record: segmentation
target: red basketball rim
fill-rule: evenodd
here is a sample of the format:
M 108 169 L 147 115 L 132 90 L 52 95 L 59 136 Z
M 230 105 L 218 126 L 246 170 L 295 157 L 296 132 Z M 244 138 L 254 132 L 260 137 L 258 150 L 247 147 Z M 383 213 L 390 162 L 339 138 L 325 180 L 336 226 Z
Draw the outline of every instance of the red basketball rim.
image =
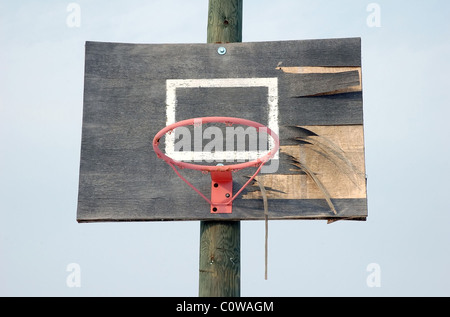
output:
M 234 171 L 250 167 L 258 166 L 264 164 L 272 158 L 273 158 L 279 149 L 279 139 L 278 135 L 265 125 L 253 121 L 240 118 L 228 117 L 202 117 L 198 118 L 194 118 L 180 121 L 169 125 L 165 127 L 156 134 L 153 140 L 153 148 L 158 157 L 169 163 L 179 167 L 207 172 L 216 171 Z M 175 160 L 164 154 L 159 147 L 160 139 L 166 134 L 181 126 L 193 125 L 198 122 L 205 123 L 220 123 L 245 125 L 257 128 L 264 128 L 264 132 L 271 136 L 274 141 L 274 146 L 267 154 L 262 157 L 252 161 L 229 165 L 219 166 L 214 166 L 188 163 Z

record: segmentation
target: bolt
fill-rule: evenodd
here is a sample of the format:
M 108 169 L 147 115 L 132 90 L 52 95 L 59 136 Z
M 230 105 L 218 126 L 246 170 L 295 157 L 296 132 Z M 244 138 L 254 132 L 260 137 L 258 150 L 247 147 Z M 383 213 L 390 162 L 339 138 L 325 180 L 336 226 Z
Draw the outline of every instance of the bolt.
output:
M 225 197 L 229 198 L 231 196 L 229 195 L 231 194 L 227 193 L 226 192 Z
M 227 51 L 225 47 L 219 47 L 217 51 L 219 55 L 225 55 Z

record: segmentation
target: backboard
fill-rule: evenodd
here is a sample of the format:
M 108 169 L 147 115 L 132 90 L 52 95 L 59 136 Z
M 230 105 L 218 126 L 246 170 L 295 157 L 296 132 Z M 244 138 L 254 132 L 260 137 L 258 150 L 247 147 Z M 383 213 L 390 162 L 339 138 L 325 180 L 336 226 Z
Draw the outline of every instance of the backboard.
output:
M 258 182 L 266 188 L 270 219 L 341 219 L 366 220 L 367 206 L 364 152 L 361 46 L 359 38 L 217 44 L 134 44 L 86 42 L 83 118 L 77 222 L 111 221 L 226 220 L 253 220 L 264 219 L 263 199 Z M 172 169 L 155 155 L 151 144 L 155 134 L 167 125 L 190 118 L 218 116 L 241 118 L 261 123 L 277 133 L 280 139 L 280 149 L 251 184 L 233 202 L 233 211 L 229 214 L 212 214 L 210 206 L 177 176 Z M 161 146 L 167 155 L 178 160 L 211 164 L 225 164 L 253 159 L 273 146 L 270 139 L 265 139 L 242 126 L 213 125 L 205 124 L 189 127 L 166 135 Z M 198 171 L 185 170 L 179 171 L 205 194 L 210 191 L 211 178 Z M 233 174 L 233 191 L 246 182 L 253 171 L 243 170 Z

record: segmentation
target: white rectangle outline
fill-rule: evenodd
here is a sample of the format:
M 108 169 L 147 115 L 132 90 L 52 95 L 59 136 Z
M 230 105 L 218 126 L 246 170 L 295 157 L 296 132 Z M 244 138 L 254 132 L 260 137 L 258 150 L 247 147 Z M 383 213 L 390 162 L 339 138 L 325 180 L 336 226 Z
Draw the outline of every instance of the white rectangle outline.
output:
M 269 108 L 267 122 L 267 127 L 278 135 L 279 131 L 278 116 L 278 77 L 272 78 L 229 78 L 207 79 L 166 79 L 166 126 L 176 122 L 176 108 L 178 103 L 176 92 L 176 88 L 230 88 L 241 87 L 245 88 L 252 87 L 268 87 L 268 104 Z M 213 152 L 175 151 L 175 133 L 165 135 L 165 154 L 175 160 L 182 161 L 186 161 L 207 160 L 211 161 L 232 160 L 254 160 L 269 152 L 274 146 L 274 141 L 269 136 L 269 149 L 265 151 L 221 151 Z M 279 153 L 277 152 L 273 159 L 279 159 Z

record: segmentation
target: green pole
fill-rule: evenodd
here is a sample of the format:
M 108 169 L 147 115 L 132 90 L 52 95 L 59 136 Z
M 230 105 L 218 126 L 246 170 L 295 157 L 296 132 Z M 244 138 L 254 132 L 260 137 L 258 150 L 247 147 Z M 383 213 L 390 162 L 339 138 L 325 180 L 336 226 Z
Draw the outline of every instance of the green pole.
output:
M 225 43 L 242 42 L 242 16 L 243 0 L 209 0 L 208 20 L 207 37 L 207 43 Z
M 201 221 L 200 226 L 200 249 L 199 272 L 199 297 L 240 297 L 240 221 Z M 242 14 L 243 0 L 209 0 L 207 38 L 207 43 L 223 43 L 242 42 Z

